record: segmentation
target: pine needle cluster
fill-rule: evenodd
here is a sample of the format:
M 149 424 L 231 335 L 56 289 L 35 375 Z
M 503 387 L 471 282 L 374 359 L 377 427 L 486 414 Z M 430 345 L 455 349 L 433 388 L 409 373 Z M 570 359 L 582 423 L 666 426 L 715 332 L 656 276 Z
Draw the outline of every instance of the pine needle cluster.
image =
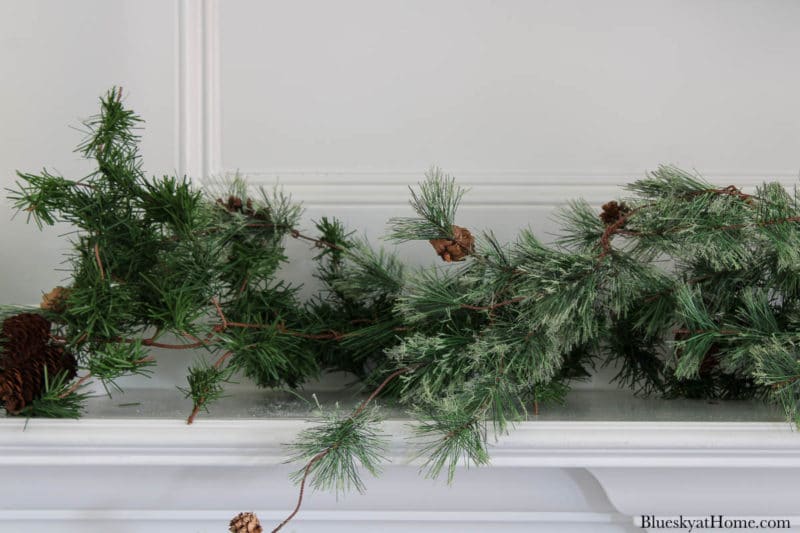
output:
M 235 373 L 243 374 L 262 386 L 296 386 L 320 370 L 310 341 L 315 324 L 307 319 L 307 312 L 297 297 L 297 289 L 277 279 L 277 270 L 287 261 L 283 241 L 294 232 L 302 210 L 280 191 L 252 190 L 239 176 L 206 190 L 195 189 L 186 177 L 148 177 L 143 170 L 138 144 L 141 119 L 123 104 L 122 90 L 114 88 L 100 100 L 101 113 L 85 122 L 86 137 L 76 151 L 96 165 L 95 171 L 75 181 L 44 170 L 39 173 L 18 173 L 19 181 L 9 195 L 16 207 L 41 226 L 62 222 L 73 226 L 69 287 L 58 288 L 59 301 L 40 310 L 56 325 L 51 336 L 78 357 L 83 373 L 81 384 L 94 377 L 110 390 L 122 375 L 149 375 L 156 360 L 152 348 L 199 350 L 199 362 L 190 370 L 186 395 L 193 399 L 196 411 L 220 396 L 222 387 Z M 67 394 L 61 398 L 64 409 L 79 398 Z

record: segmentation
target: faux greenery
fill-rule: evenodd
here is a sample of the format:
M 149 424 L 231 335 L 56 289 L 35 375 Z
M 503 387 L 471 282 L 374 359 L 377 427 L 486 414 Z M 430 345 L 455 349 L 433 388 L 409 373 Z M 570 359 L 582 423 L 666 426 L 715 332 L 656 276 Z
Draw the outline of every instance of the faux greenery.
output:
M 630 195 L 623 200 L 607 202 L 599 214 L 586 201 L 574 201 L 559 212 L 563 232 L 553 245 L 545 245 L 529 230 L 523 230 L 515 242 L 501 245 L 490 232 L 483 233 L 464 260 L 413 272 L 405 277 L 392 312 L 398 319 L 381 327 L 403 332 L 385 353 L 396 379 L 398 399 L 416 419 L 416 440 L 427 476 L 446 472 L 451 481 L 458 464 L 483 464 L 489 461 L 488 442 L 534 412 L 540 401 L 564 401 L 571 381 L 586 377 L 595 365 L 614 365 L 617 383 L 641 394 L 710 399 L 765 398 L 781 405 L 790 419 L 800 425 L 800 361 L 797 347 L 800 337 L 800 207 L 797 196 L 776 183 L 764 183 L 751 195 L 733 187 L 718 187 L 678 168 L 665 166 L 626 187 Z M 397 241 L 428 240 L 437 248 L 437 239 L 456 241 L 453 231 L 458 202 L 465 192 L 448 177 L 434 169 L 410 201 L 419 218 L 393 219 L 391 237 Z M 331 443 L 310 434 L 302 436 L 307 454 L 331 448 Z M 308 473 L 316 483 L 333 484 L 334 468 L 316 469 L 312 464 Z M 372 275 L 361 284 L 376 288 L 384 277 Z M 384 289 L 396 292 L 394 279 Z M 382 270 L 373 260 L 370 272 Z M 342 440 L 336 450 L 350 445 Z M 352 276 L 347 283 L 359 286 Z
M 541 242 L 531 230 L 523 230 L 512 243 L 502 243 L 490 232 L 457 226 L 458 205 L 466 193 L 453 178 L 434 168 L 411 196 L 412 216 L 390 220 L 389 238 L 398 243 L 425 239 L 445 262 L 433 267 L 411 269 L 396 255 L 374 247 L 329 217 L 316 222 L 319 237 L 306 237 L 296 229 L 301 210 L 279 191 L 252 191 L 240 177 L 209 193 L 194 189 L 185 177 L 146 178 L 137 149 L 139 118 L 123 106 L 120 90 L 111 90 L 101 101 L 101 115 L 85 123 L 90 132 L 79 153 L 97 163 L 96 172 L 74 181 L 47 172 L 23 174 L 11 195 L 17 207 L 39 224 L 69 223 L 74 226 L 71 279 L 60 305 L 40 311 L 57 325 L 51 336 L 78 356 L 83 372 L 72 384 L 47 379 L 45 391 L 23 414 L 77 416 L 83 396 L 77 388 L 92 376 L 112 387 L 121 375 L 151 373 L 157 347 L 199 350 L 198 363 L 190 369 L 185 394 L 194 400 L 194 415 L 224 393 L 224 384 L 241 372 L 263 386 L 297 386 L 323 369 L 347 370 L 373 391 L 353 412 L 324 409 L 317 426 L 301 434 L 293 448 L 302 466 L 296 476 L 301 488 L 297 506 L 276 531 L 299 511 L 306 484 L 327 490 L 364 489 L 361 472 L 379 473 L 384 445 L 376 399 L 380 396 L 406 409 L 415 421 L 411 446 L 417 448 L 425 475 L 453 477 L 459 464 L 483 465 L 490 460 L 488 443 L 549 402 L 564 402 L 572 382 L 587 378 L 596 366 L 613 366 L 617 383 L 642 395 L 718 399 L 759 397 L 781 405 L 789 419 L 800 425 L 800 204 L 796 195 L 775 182 L 762 184 L 752 193 L 708 183 L 698 176 L 667 165 L 626 186 L 626 197 L 606 203 L 600 213 L 584 200 L 573 200 L 560 211 L 561 235 L 552 245 Z M 287 261 L 282 244 L 288 236 L 314 243 L 322 292 L 307 302 L 298 301 L 297 289 L 279 280 L 278 268 Z
M 283 242 L 287 236 L 304 237 L 294 228 L 302 210 L 280 191 L 252 190 L 238 177 L 206 191 L 196 190 L 185 177 L 146 177 L 138 150 L 140 118 L 124 106 L 121 89 L 112 89 L 100 100 L 101 113 L 85 122 L 87 137 L 76 151 L 96 164 L 96 171 L 79 179 L 69 179 L 44 170 L 39 173 L 18 173 L 19 180 L 9 196 L 17 207 L 40 226 L 64 222 L 73 226 L 69 287 L 58 289 L 58 301 L 41 310 L 56 325 L 51 336 L 77 356 L 83 372 L 76 385 L 95 377 L 109 389 L 122 375 L 151 373 L 156 357 L 152 348 L 197 350 L 198 362 L 189 370 L 188 386 L 182 389 L 196 406 L 189 420 L 223 394 L 223 386 L 235 373 L 242 373 L 261 386 L 297 386 L 320 371 L 313 342 L 333 336 L 315 331 L 316 324 L 296 296 L 296 289 L 277 278 L 276 273 L 286 259 Z M 55 412 L 45 398 L 27 407 L 26 415 L 45 415 Z M 61 398 L 67 412 L 72 413 L 81 398 L 69 393 Z

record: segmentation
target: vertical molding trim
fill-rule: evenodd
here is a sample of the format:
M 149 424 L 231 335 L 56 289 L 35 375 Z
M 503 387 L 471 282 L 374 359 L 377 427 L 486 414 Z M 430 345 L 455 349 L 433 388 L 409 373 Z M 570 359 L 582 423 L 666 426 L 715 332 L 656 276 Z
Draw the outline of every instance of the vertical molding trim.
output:
M 204 180 L 213 174 L 218 173 L 221 165 L 219 78 L 219 8 L 217 0 L 179 0 L 178 7 L 178 102 L 178 170 L 179 175 L 187 175 L 198 180 Z

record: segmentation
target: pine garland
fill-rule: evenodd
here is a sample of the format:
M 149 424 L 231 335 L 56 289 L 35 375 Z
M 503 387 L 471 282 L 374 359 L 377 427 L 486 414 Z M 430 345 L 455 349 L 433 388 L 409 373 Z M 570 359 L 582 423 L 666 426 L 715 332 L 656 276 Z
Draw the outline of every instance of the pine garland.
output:
M 503 245 L 488 231 L 472 241 L 471 232 L 454 224 L 458 205 L 465 193 L 449 176 L 434 168 L 410 202 L 418 217 L 390 220 L 394 241 L 429 240 L 446 264 L 408 274 L 396 294 L 393 313 L 399 320 L 381 326 L 403 332 L 385 352 L 388 365 L 378 365 L 373 381 L 386 374 L 398 381 L 397 398 L 416 420 L 415 440 L 426 476 L 436 477 L 445 471 L 451 482 L 459 464 L 487 464 L 489 441 L 538 410 L 540 402 L 564 402 L 571 382 L 585 378 L 596 364 L 616 366 L 615 382 L 640 394 L 713 399 L 767 398 L 781 406 L 789 419 L 800 426 L 800 358 L 796 347 L 800 341 L 800 202 L 777 183 L 765 183 L 750 195 L 733 186 L 718 187 L 675 167 L 664 166 L 626 187 L 632 196 L 606 203 L 599 214 L 585 201 L 573 201 L 559 213 L 563 234 L 548 247 L 525 229 L 513 244 Z M 306 456 L 329 449 L 325 436 L 336 430 L 336 420 L 300 437 Z M 326 487 L 337 484 L 337 465 L 315 473 Z M 459 258 L 441 253 L 448 246 L 459 247 Z M 342 441 L 339 447 L 364 445 Z M 312 461 L 305 475 L 315 474 Z M 460 235 L 470 235 L 469 246 Z M 381 271 L 373 260 L 371 271 Z
M 202 192 L 180 177 L 147 178 L 138 153 L 140 118 L 124 106 L 121 89 L 112 89 L 101 100 L 101 113 L 85 123 L 88 135 L 77 151 L 97 165 L 92 174 L 74 181 L 48 172 L 21 173 L 10 198 L 40 226 L 64 222 L 77 228 L 72 241 L 70 283 L 45 294 L 40 309 L 3 309 L 0 397 L 10 415 L 78 417 L 86 396 L 80 389 L 93 378 L 112 389 L 120 376 L 154 372 L 155 348 L 198 351 L 182 392 L 194 402 L 189 422 L 224 394 L 224 385 L 240 372 L 263 387 L 295 387 L 326 369 L 346 370 L 358 376 L 373 392 L 352 412 L 330 411 L 293 444 L 300 492 L 295 510 L 273 531 L 283 528 L 300 510 L 306 486 L 332 490 L 365 489 L 361 471 L 379 474 L 384 444 L 378 398 L 397 403 L 415 419 L 413 440 L 427 476 L 453 479 L 459 464 L 482 465 L 490 460 L 489 443 L 548 402 L 564 402 L 572 382 L 588 378 L 597 365 L 616 368 L 615 382 L 642 395 L 715 399 L 763 398 L 780 406 L 792 422 L 800 426 L 800 201 L 778 183 L 764 183 L 748 194 L 733 186 L 720 187 L 675 167 L 665 166 L 626 186 L 627 196 L 606 202 L 599 212 L 583 200 L 572 201 L 558 213 L 562 234 L 550 245 L 523 229 L 512 243 L 502 243 L 490 232 L 457 225 L 458 206 L 468 192 L 442 171 L 433 168 L 410 197 L 414 216 L 391 219 L 389 238 L 397 243 L 428 240 L 441 264 L 410 270 L 400 258 L 352 234 L 336 219 L 323 218 L 316 223 L 318 238 L 297 230 L 301 209 L 279 190 L 254 192 L 240 176 Z M 279 280 L 278 269 L 287 262 L 283 242 L 291 237 L 314 245 L 322 291 L 308 302 L 299 301 L 297 288 Z M 230 523 L 236 532 L 262 529 L 255 514 L 243 512 Z

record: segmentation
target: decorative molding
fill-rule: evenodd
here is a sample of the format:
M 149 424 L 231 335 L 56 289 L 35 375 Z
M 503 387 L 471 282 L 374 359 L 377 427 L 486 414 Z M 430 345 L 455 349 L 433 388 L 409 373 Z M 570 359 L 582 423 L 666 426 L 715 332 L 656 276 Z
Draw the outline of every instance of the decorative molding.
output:
M 800 468 L 800 434 L 785 423 L 742 422 L 589 422 L 536 421 L 517 424 L 514 430 L 492 446 L 492 467 L 536 467 L 582 468 L 591 467 L 659 467 L 682 468 L 704 467 L 753 468 Z M 25 420 L 0 420 L 0 431 L 4 436 L 0 449 L 0 465 L 59 466 L 77 465 L 207 465 L 230 466 L 283 464 L 287 455 L 285 443 L 293 441 L 298 433 L 309 425 L 307 421 L 294 419 L 231 420 L 200 420 L 190 427 L 181 420 L 133 419 L 31 420 L 25 428 Z M 407 421 L 391 420 L 384 423 L 384 432 L 393 437 L 387 457 L 396 464 L 415 464 L 404 436 L 408 436 Z
M 179 106 L 179 173 L 190 175 L 202 183 L 208 183 L 211 178 L 238 173 L 248 176 L 253 185 L 271 186 L 280 183 L 306 205 L 335 206 L 397 206 L 407 204 L 407 187 L 421 180 L 425 169 L 376 169 L 372 170 L 328 169 L 238 169 L 225 163 L 222 150 L 222 119 L 223 97 L 220 75 L 220 0 L 179 0 Z M 622 194 L 621 185 L 644 175 L 647 169 L 500 169 L 476 170 L 445 168 L 462 183 L 473 189 L 473 194 L 465 196 L 464 204 L 476 206 L 555 206 L 579 195 L 598 203 Z M 703 175 L 715 182 L 750 187 L 766 180 L 775 180 L 791 185 L 798 181 L 798 173 L 793 170 L 759 170 L 748 172 L 703 170 Z
M 218 172 L 220 167 L 220 87 L 219 64 L 219 8 L 217 0 L 178 0 L 178 40 L 179 44 L 178 83 L 178 171 L 180 175 L 189 175 L 199 179 L 204 179 Z
M 646 171 L 613 171 L 601 172 L 517 170 L 475 171 L 447 170 L 471 191 L 464 196 L 463 204 L 469 206 L 555 206 L 580 196 L 598 204 L 624 194 L 623 184 L 644 175 Z M 229 170 L 222 174 L 239 173 L 248 177 L 251 185 L 270 187 L 278 182 L 305 205 L 337 206 L 398 206 L 407 204 L 408 187 L 420 181 L 425 171 L 403 171 L 383 170 L 370 171 L 356 170 L 307 171 L 301 170 Z M 797 183 L 797 175 L 786 171 L 760 171 L 746 174 L 722 171 L 703 174 L 710 181 L 749 189 L 765 181 L 777 181 L 789 186 Z
M 460 471 L 454 488 L 434 487 L 420 477 L 405 439 L 408 421 L 392 420 L 385 422 L 384 432 L 393 436 L 387 456 L 393 463 L 379 479 L 371 479 L 367 496 L 354 495 L 341 504 L 325 493 L 309 498 L 294 525 L 301 531 L 479 531 L 484 530 L 627 533 L 635 530 L 638 516 L 655 514 L 660 517 L 723 514 L 730 518 L 789 518 L 796 529 L 800 524 L 796 511 L 796 477 L 800 470 L 800 435 L 785 423 L 741 422 L 524 422 L 491 447 L 492 464 L 469 474 Z M 23 487 L 22 492 L 8 491 L 0 505 L 0 532 L 14 532 L 56 523 L 61 531 L 97 532 L 123 528 L 129 532 L 218 530 L 240 507 L 255 508 L 264 523 L 282 520 L 295 495 L 287 493 L 286 444 L 309 424 L 298 419 L 200 420 L 190 427 L 181 420 L 135 419 L 30 420 L 4 419 L 0 421 L 0 466 L 7 487 Z M 499 505 L 485 492 L 500 490 L 507 484 L 549 494 L 540 500 L 518 495 Z M 57 486 L 93 482 L 82 497 L 60 491 Z M 47 495 L 40 500 L 30 501 L 32 491 Z M 570 507 L 553 506 L 553 501 L 570 501 Z M 754 499 L 752 487 L 758 487 L 758 497 Z
M 386 509 L 366 511 L 338 510 L 320 511 L 306 510 L 293 522 L 369 522 L 375 524 L 400 523 L 437 523 L 446 522 L 450 524 L 465 523 L 574 524 L 594 524 L 628 522 L 628 518 L 616 513 L 565 512 L 525 512 L 503 511 L 490 512 L 450 511 L 421 511 L 409 510 L 395 511 Z M 87 521 L 188 522 L 195 521 L 224 522 L 231 518 L 231 511 L 202 509 L 198 510 L 88 510 L 38 509 L 34 511 L 18 510 L 0 510 L 0 523 L 12 520 L 37 521 Z M 257 510 L 258 517 L 265 522 L 282 520 L 286 513 L 278 510 Z

